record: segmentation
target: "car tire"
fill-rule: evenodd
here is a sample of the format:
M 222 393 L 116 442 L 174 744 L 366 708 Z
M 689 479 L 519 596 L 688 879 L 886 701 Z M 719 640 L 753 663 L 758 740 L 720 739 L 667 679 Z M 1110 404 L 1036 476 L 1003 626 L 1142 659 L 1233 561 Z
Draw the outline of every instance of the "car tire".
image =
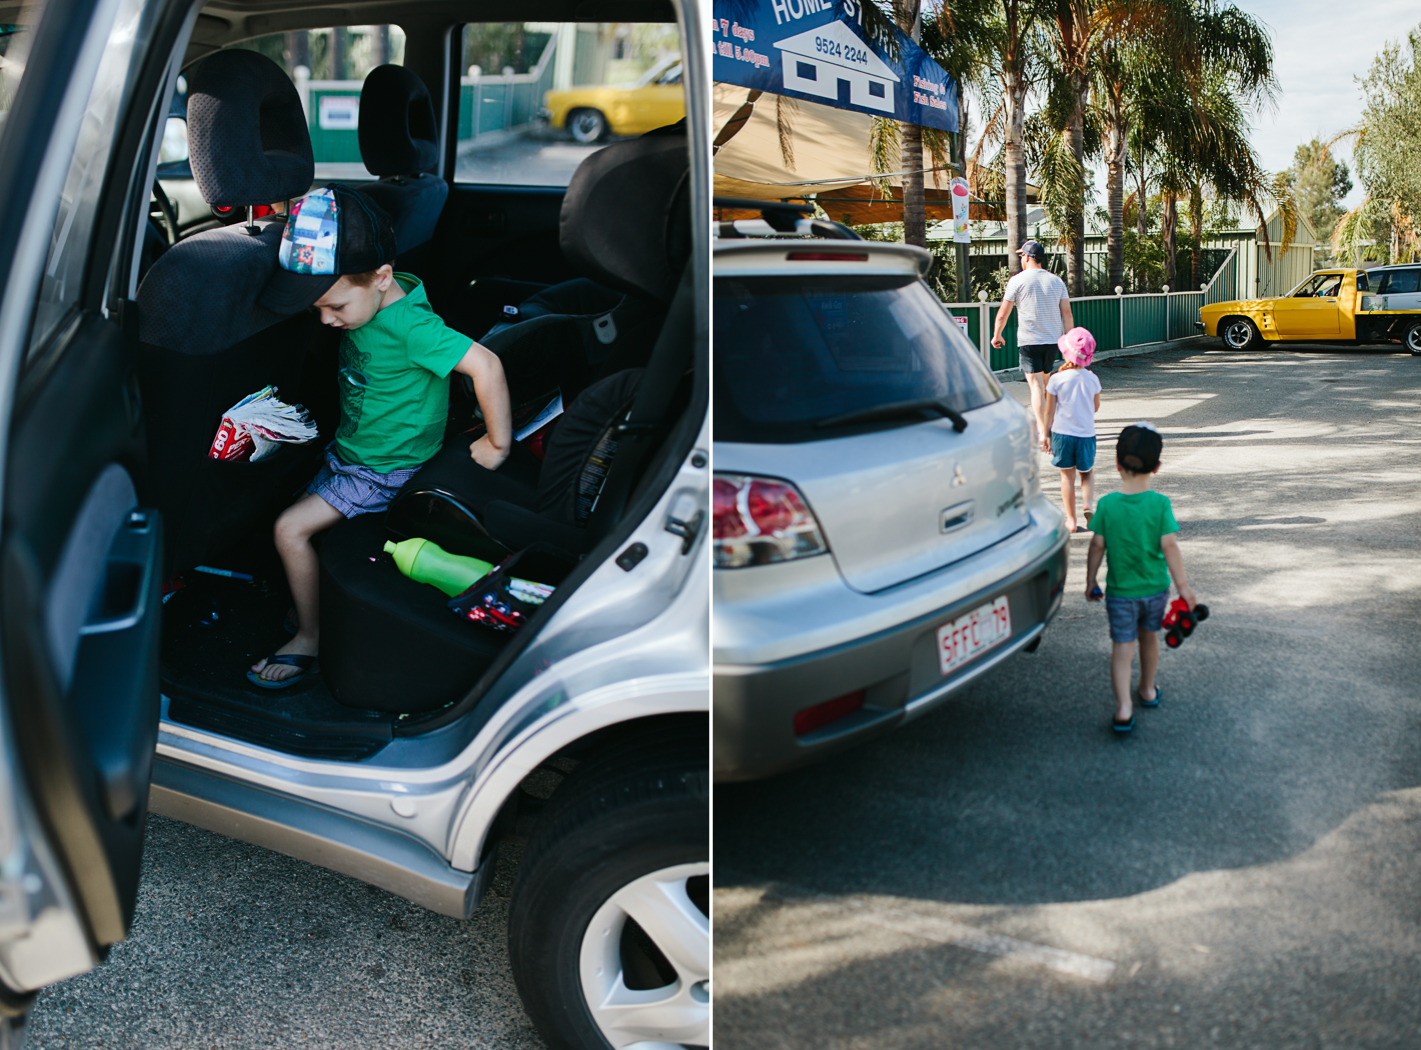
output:
M 1219 324 L 1218 332 L 1226 348 L 1237 351 L 1257 350 L 1263 341 L 1256 325 L 1250 319 L 1235 316 L 1223 319 Z
M 709 1043 L 709 777 L 702 758 L 689 748 L 619 755 L 620 761 L 579 768 L 558 788 L 530 838 L 514 885 L 509 920 L 509 951 L 515 983 L 535 1027 L 552 1050 L 605 1050 L 637 1043 L 703 1046 Z
M 1421 322 L 1415 323 L 1407 330 L 1403 339 L 1403 343 L 1412 356 L 1421 356 Z
M 567 127 L 573 139 L 580 144 L 593 144 L 601 142 L 608 137 L 610 130 L 609 124 L 604 114 L 598 110 L 590 108 L 581 108 L 573 111 L 567 118 Z

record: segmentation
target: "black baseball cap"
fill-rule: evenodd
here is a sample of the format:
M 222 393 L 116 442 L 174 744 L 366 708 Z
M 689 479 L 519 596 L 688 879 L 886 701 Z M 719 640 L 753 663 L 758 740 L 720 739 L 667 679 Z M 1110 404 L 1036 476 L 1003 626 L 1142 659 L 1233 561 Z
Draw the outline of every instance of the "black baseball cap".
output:
M 277 268 L 258 299 L 262 306 L 282 314 L 295 314 L 317 302 L 343 275 L 366 273 L 395 262 L 395 239 L 389 215 L 366 196 L 349 187 L 334 184 L 312 191 L 293 203 L 281 241 Z
M 1020 254 L 1036 259 L 1044 259 L 1045 253 L 1043 246 L 1037 241 L 1033 239 L 1027 239 L 1020 247 L 1017 251 Z
M 1126 427 L 1122 430 L 1117 441 L 1116 450 L 1117 463 L 1131 473 L 1140 474 L 1152 473 L 1159 465 L 1162 451 L 1162 438 L 1149 423 L 1137 423 Z

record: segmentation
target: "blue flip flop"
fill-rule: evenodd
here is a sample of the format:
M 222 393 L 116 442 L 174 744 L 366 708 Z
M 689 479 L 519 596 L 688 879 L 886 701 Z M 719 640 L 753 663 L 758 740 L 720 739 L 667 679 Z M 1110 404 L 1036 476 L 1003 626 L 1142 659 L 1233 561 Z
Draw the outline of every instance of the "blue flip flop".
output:
M 1156 697 L 1152 700 L 1144 700 L 1137 689 L 1135 699 L 1142 707 L 1153 708 L 1158 706 L 1162 697 L 1162 689 L 1156 684 Z
M 1114 732 L 1122 734 L 1129 733 L 1135 728 L 1135 718 L 1133 714 L 1127 723 L 1121 723 L 1112 718 L 1112 728 Z
M 297 667 L 300 673 L 275 681 L 265 679 L 257 672 L 250 670 L 246 671 L 246 677 L 254 685 L 265 690 L 282 690 L 295 685 L 315 673 L 316 656 L 298 654 L 270 655 L 266 661 L 268 665 L 281 664 Z

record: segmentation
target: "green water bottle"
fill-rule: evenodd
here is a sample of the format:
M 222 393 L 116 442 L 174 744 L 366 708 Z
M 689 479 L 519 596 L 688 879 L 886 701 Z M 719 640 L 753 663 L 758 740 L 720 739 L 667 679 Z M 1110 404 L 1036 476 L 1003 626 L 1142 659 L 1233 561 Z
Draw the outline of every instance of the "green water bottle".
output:
M 494 567 L 491 563 L 471 557 L 450 554 L 435 543 L 423 538 L 411 538 L 398 543 L 387 541 L 382 549 L 392 555 L 399 570 L 410 579 L 436 587 L 451 597 L 455 597 L 489 573 Z

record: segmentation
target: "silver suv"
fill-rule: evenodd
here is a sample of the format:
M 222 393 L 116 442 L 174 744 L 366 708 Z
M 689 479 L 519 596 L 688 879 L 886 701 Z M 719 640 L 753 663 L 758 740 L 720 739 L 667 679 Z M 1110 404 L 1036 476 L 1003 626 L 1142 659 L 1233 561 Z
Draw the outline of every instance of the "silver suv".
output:
M 612 144 L 583 162 L 569 189 L 459 180 L 458 44 L 466 7 L 399 0 L 362 14 L 297 0 L 228 4 L 195 0 L 43 1 L 12 8 L 0 45 L 0 267 L 0 649 L 0 1047 L 11 1047 L 37 990 L 98 965 L 134 922 L 148 809 L 345 873 L 459 920 L 479 906 L 503 841 L 526 839 L 509 915 L 509 961 L 529 1014 L 550 1046 L 709 1045 L 708 331 L 708 236 L 691 218 L 710 209 L 704 19 L 694 0 L 636 7 L 679 39 L 687 64 L 687 125 Z M 249 38 L 279 25 L 288 37 L 363 17 L 407 26 L 407 62 L 379 110 L 366 79 L 362 113 L 411 113 L 410 120 L 376 120 L 387 177 L 356 180 L 408 219 L 398 265 L 423 277 L 434 307 L 480 332 L 539 293 L 538 327 L 587 333 L 596 357 L 525 354 L 505 354 L 511 387 L 567 395 L 567 409 L 524 473 L 470 474 L 465 420 L 446 446 L 461 471 L 425 484 L 432 459 L 390 509 L 339 523 L 321 538 L 321 670 L 281 693 L 249 687 L 244 667 L 284 641 L 285 578 L 273 556 L 272 517 L 304 487 L 323 441 L 253 461 L 208 454 L 226 406 L 270 383 L 309 408 L 329 439 L 339 376 L 334 348 L 312 315 L 266 296 L 285 219 L 262 213 L 308 190 L 315 176 L 310 130 L 325 113 L 272 58 L 293 45 Z M 383 550 L 397 529 L 508 552 L 562 551 L 556 590 L 515 633 L 494 632 L 452 616 L 444 593 L 405 577 Z M 159 165 L 177 92 L 192 94 L 190 186 Z M 618 253 L 610 262 L 588 247 L 587 229 L 612 217 Z M 475 12 L 525 28 L 526 6 L 504 0 Z M 572 49 L 583 35 L 569 22 L 528 38 Z M 616 180 L 637 175 L 635 197 Z
M 1019 650 L 1033 650 L 1061 602 L 1068 558 L 1062 513 L 1041 494 L 1035 422 L 1003 389 L 922 279 L 932 258 L 919 248 L 858 240 L 843 227 L 767 214 L 773 228 L 817 234 L 809 239 L 759 238 L 761 219 L 724 226 L 714 248 L 713 717 L 715 778 L 722 781 L 751 779 L 791 769 L 888 730 L 926 712 Z

